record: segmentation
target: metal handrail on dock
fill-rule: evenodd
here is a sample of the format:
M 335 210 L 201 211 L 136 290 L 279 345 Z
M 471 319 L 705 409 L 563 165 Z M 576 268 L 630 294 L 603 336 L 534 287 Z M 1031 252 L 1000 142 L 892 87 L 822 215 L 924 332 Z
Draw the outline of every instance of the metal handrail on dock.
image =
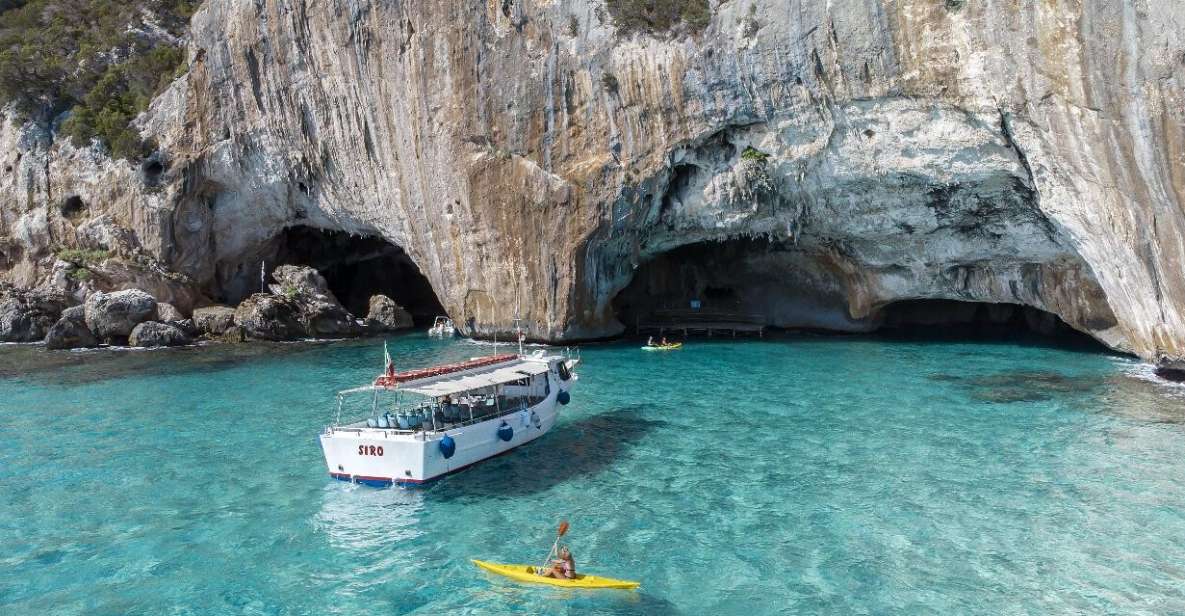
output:
M 637 319 L 635 325 L 635 331 L 640 334 L 650 330 L 664 336 L 666 332 L 682 332 L 684 336 L 694 333 L 706 333 L 710 338 L 719 332 L 730 334 L 735 338 L 738 333 L 747 334 L 756 333 L 759 337 L 763 337 L 765 326 L 765 316 L 761 314 L 684 309 L 664 309 L 655 311 L 647 320 Z

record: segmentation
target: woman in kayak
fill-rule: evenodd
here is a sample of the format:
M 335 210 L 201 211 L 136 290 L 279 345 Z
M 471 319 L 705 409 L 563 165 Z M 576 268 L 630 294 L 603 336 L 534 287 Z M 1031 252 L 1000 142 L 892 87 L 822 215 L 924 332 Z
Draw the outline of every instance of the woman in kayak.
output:
M 576 575 L 576 567 L 572 556 L 567 546 L 561 546 L 558 553 L 559 559 L 552 561 L 552 568 L 541 575 L 548 577 L 560 579 L 573 579 Z

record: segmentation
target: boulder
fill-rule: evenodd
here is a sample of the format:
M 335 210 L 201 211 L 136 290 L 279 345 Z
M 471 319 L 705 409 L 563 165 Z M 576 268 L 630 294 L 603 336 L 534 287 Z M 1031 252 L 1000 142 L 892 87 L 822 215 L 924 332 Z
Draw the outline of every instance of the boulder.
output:
M 168 322 L 182 331 L 188 336 L 192 338 L 200 337 L 201 333 L 196 326 L 192 319 L 183 319 L 183 320 Z
M 235 309 L 227 306 L 210 306 L 194 309 L 192 317 L 194 324 L 199 332 L 206 335 L 219 336 L 235 325 Z
M 85 321 L 88 328 L 101 340 L 127 338 L 138 324 L 157 319 L 157 302 L 152 296 L 138 289 L 129 289 L 113 293 L 97 292 L 88 297 L 85 303 Z
M 158 302 L 157 306 L 158 314 L 158 320 L 162 322 L 171 323 L 179 322 L 185 320 L 185 318 L 181 312 L 171 304 L 163 302 Z
M 61 317 L 49 330 L 45 338 L 45 344 L 48 349 L 64 349 L 97 347 L 101 341 L 90 331 L 85 322 L 85 308 L 81 306 L 74 306 L 63 311 Z
M 265 340 L 289 340 L 298 339 L 306 336 L 300 305 L 294 299 L 281 295 L 259 293 L 246 298 L 234 312 L 234 323 L 243 328 L 246 337 Z
M 366 319 L 366 325 L 374 331 L 395 331 L 413 327 L 413 320 L 411 315 L 402 307 L 390 298 L 384 295 L 376 295 L 370 298 L 368 315 Z
M 1185 383 L 1185 361 L 1161 359 L 1158 363 L 1154 373 L 1161 378 L 1178 383 Z
M 217 341 L 228 343 L 241 343 L 246 341 L 247 339 L 246 333 L 243 327 L 236 325 L 232 325 L 216 337 Z
M 269 286 L 275 296 L 282 297 L 290 301 L 298 307 L 304 337 L 343 337 L 360 335 L 363 330 L 356 317 L 344 308 L 329 289 L 326 280 L 315 269 L 304 266 L 285 265 L 275 269 L 272 275 L 276 283 Z M 255 337 L 248 327 L 249 336 Z
M 193 341 L 188 335 L 175 325 L 154 321 L 147 321 L 136 325 L 129 336 L 129 346 L 138 347 L 155 347 L 178 346 L 189 344 Z
M 0 299 L 0 342 L 34 342 L 44 339 L 49 330 L 58 319 L 67 302 L 64 297 L 31 291 L 25 291 L 9 288 Z
M 327 300 L 338 305 L 339 303 L 330 290 L 324 277 L 314 268 L 303 266 L 284 265 L 276 268 L 271 275 L 277 283 L 269 285 L 273 294 L 291 297 L 297 295 L 314 296 L 322 296 Z
M 337 337 L 358 336 L 362 331 L 362 327 L 358 322 L 355 316 L 339 304 L 305 296 L 300 296 L 302 320 L 305 327 L 306 334 L 311 337 Z

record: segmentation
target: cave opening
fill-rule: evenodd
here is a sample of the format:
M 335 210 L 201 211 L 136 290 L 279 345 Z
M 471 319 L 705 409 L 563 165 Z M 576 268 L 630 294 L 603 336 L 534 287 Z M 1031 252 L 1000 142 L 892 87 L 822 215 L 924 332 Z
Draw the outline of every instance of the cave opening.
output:
M 268 269 L 281 265 L 302 265 L 312 267 L 324 276 L 330 289 L 342 304 L 355 316 L 364 317 L 368 314 L 370 297 L 377 294 L 387 295 L 411 314 L 417 325 L 431 323 L 435 316 L 444 314 L 444 310 L 429 281 L 402 248 L 377 236 L 362 236 L 305 226 L 294 226 L 286 229 L 277 237 L 275 257 L 268 263 Z
M 1055 314 L 1026 305 L 938 299 L 909 299 L 886 304 L 865 318 L 852 318 L 840 266 L 820 251 L 797 246 L 792 242 L 753 237 L 689 244 L 658 255 L 638 266 L 629 285 L 616 295 L 611 307 L 629 335 L 664 326 L 676 331 L 679 323 L 735 323 L 765 326 L 770 331 L 803 331 L 874 334 L 893 338 L 995 341 L 1037 340 L 1048 343 L 1101 350 L 1106 348 L 1094 338 L 1069 326 Z

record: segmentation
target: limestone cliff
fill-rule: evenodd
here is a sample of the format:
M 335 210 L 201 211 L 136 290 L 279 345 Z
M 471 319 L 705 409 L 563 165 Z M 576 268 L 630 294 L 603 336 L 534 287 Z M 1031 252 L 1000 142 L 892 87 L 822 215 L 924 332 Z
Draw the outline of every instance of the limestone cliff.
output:
M 620 34 L 602 0 L 395 1 L 209 0 L 191 23 L 189 72 L 156 101 L 140 124 L 161 150 L 138 168 L 55 140 L 47 127 L 4 125 L 0 201 L 1 250 L 8 280 L 29 287 L 51 274 L 55 249 L 88 244 L 128 256 L 110 285 L 134 278 L 197 302 L 199 294 L 231 301 L 247 295 L 285 228 L 302 225 L 385 238 L 408 252 L 453 318 L 480 333 L 507 330 L 517 310 L 536 339 L 574 339 L 616 334 L 621 298 L 652 296 L 664 277 L 632 283 L 636 274 L 695 244 L 709 275 L 742 284 L 739 300 L 757 302 L 772 324 L 865 329 L 895 300 L 931 298 L 1019 304 L 1045 309 L 1112 346 L 1150 358 L 1185 357 L 1185 234 L 1185 90 L 1185 4 L 1163 0 L 739 0 L 711 1 L 711 23 L 701 32 Z

